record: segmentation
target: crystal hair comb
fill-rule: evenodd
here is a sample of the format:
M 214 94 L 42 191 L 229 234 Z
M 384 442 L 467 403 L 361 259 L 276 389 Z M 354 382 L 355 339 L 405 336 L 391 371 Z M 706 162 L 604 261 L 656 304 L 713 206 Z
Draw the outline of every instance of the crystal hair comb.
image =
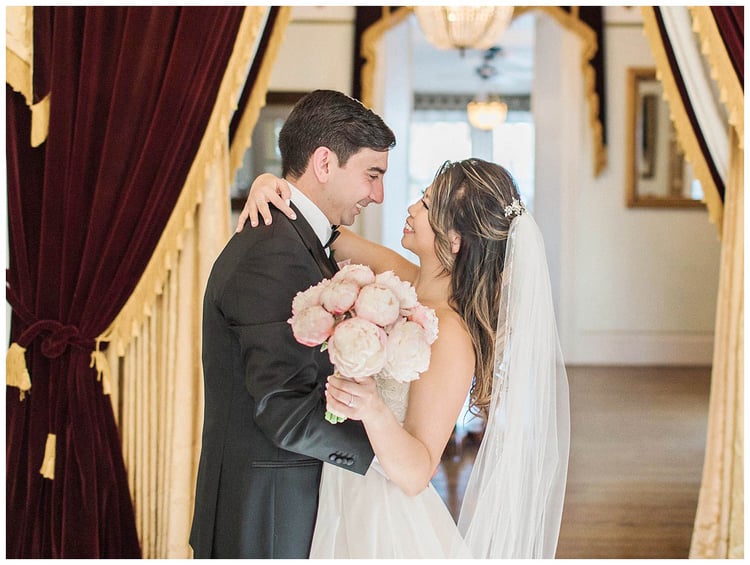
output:
M 517 199 L 513 199 L 510 205 L 509 205 L 504 208 L 504 214 L 506 218 L 512 218 L 520 215 L 526 211 L 525 205 Z

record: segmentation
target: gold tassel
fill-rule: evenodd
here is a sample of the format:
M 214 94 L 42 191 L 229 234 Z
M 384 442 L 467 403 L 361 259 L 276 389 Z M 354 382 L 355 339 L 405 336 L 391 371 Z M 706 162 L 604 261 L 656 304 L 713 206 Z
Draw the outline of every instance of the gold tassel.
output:
M 108 395 L 111 393 L 111 370 L 106 355 L 102 352 L 98 350 L 98 344 L 97 346 L 97 350 L 93 351 L 91 355 L 91 360 L 90 367 L 97 369 L 97 380 L 102 381 L 103 394 Z
M 31 389 L 31 380 L 26 366 L 25 353 L 26 349 L 16 343 L 12 343 L 8 350 L 6 360 L 6 384 L 20 389 L 20 400 L 24 400 L 26 392 Z
M 56 449 L 56 434 L 48 434 L 45 449 L 44 458 L 39 472 L 47 479 L 54 480 Z
M 47 139 L 49 127 L 50 101 L 50 94 L 47 94 L 44 98 L 35 104 L 31 105 L 32 117 L 31 140 L 32 147 L 38 147 Z

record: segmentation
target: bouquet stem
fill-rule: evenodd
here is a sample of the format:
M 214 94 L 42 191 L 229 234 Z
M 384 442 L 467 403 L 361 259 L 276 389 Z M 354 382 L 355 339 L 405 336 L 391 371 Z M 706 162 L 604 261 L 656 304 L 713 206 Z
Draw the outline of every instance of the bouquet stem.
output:
M 333 424 L 341 423 L 347 419 L 346 417 L 337 415 L 332 412 L 327 410 L 325 414 L 325 419 L 329 422 Z
M 346 417 L 337 414 L 327 409 L 325 415 L 325 419 L 329 422 L 333 424 L 340 423 L 348 419 Z M 343 375 L 334 367 L 334 375 L 340 377 L 347 378 Z

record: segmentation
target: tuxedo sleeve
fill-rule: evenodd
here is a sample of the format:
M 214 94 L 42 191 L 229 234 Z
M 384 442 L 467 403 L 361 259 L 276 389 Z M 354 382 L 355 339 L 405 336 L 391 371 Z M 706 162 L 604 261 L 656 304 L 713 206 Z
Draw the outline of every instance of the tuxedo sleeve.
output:
M 373 458 L 373 452 L 361 422 L 348 420 L 334 426 L 324 419 L 325 408 L 324 385 L 331 368 L 326 353 L 321 353 L 319 347 L 306 347 L 295 340 L 288 320 L 291 316 L 291 304 L 296 292 L 319 282 L 321 277 L 319 269 L 302 243 L 293 237 L 277 236 L 256 242 L 246 260 L 239 262 L 233 275 L 229 278 L 220 298 L 220 306 L 237 338 L 244 370 L 246 389 L 253 401 L 255 422 L 272 443 L 283 449 L 314 458 L 364 474 Z

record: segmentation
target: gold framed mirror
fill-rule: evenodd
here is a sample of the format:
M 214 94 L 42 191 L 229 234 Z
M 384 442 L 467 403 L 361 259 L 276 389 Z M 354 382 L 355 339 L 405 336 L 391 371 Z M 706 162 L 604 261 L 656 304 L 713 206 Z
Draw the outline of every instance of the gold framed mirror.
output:
M 626 141 L 626 203 L 628 207 L 703 207 L 701 185 L 696 181 L 679 145 L 667 102 L 663 99 L 662 83 L 656 78 L 656 68 L 630 67 L 628 71 L 627 84 Z

